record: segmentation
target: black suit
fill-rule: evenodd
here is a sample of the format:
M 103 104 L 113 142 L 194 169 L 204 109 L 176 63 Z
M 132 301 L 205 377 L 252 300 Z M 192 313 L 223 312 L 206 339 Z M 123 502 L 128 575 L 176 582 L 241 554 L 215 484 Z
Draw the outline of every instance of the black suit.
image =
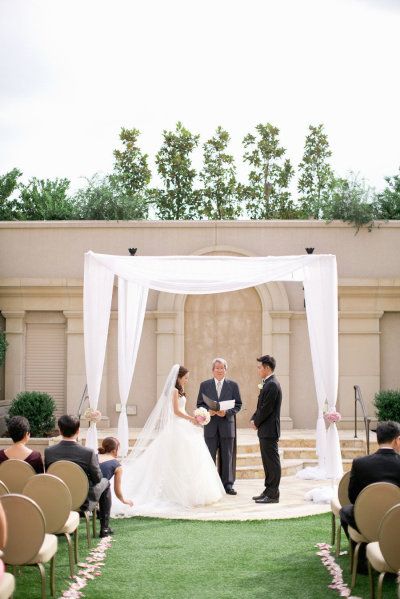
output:
M 46 469 L 53 463 L 62 460 L 67 460 L 78 464 L 85 472 L 89 481 L 89 490 L 87 499 L 81 507 L 82 511 L 89 509 L 92 510 L 99 501 L 99 512 L 102 529 L 108 527 L 111 505 L 111 494 L 109 480 L 103 477 L 100 469 L 97 455 L 94 450 L 80 445 L 78 442 L 62 440 L 56 445 L 45 448 L 44 452 Z
M 349 490 L 348 492 L 351 505 L 343 506 L 340 512 L 341 521 L 345 531 L 347 531 L 347 526 L 349 525 L 357 529 L 354 517 L 354 504 L 360 492 L 367 486 L 373 483 L 380 482 L 388 482 L 396 485 L 400 487 L 400 455 L 390 448 L 380 448 L 377 452 L 371 455 L 361 457 L 353 460 L 349 482 Z
M 204 433 L 205 441 L 215 463 L 218 448 L 219 449 L 220 471 L 221 480 L 225 488 L 231 488 L 235 480 L 235 451 L 236 425 L 235 414 L 240 411 L 242 404 L 239 388 L 236 382 L 226 379 L 223 381 L 219 399 L 217 395 L 216 384 L 214 378 L 201 382 L 197 402 L 197 407 L 203 407 L 209 410 L 209 407 L 204 403 L 202 395 L 204 394 L 211 399 L 218 401 L 234 400 L 235 404 L 233 408 L 226 411 L 225 417 L 221 417 L 217 415 L 211 417 L 210 423 L 204 427 Z
M 279 498 L 279 487 L 281 476 L 281 467 L 278 446 L 278 442 L 280 435 L 280 413 L 282 398 L 282 393 L 280 385 L 274 374 L 264 381 L 263 387 L 260 391 L 256 411 L 251 419 L 257 428 L 260 445 L 261 454 L 265 475 L 265 492 L 267 496 L 274 499 Z

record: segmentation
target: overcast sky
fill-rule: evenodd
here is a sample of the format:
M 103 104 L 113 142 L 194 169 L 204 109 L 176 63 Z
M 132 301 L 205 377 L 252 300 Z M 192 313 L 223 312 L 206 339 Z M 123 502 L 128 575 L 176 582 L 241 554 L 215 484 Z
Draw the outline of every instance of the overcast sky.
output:
M 162 129 L 171 129 L 179 119 L 192 131 L 200 134 L 203 143 L 221 124 L 232 136 L 232 152 L 240 158 L 242 137 L 258 123 L 270 122 L 280 129 L 282 145 L 287 148 L 287 155 L 296 166 L 301 158 L 308 124 L 324 123 L 333 152 L 332 165 L 342 176 L 352 169 L 379 189 L 384 183 L 383 177 L 398 172 L 400 161 L 400 51 L 400 0 L 10 0 L 0 0 L 0 174 L 14 167 L 20 168 L 26 177 L 69 177 L 75 188 L 83 183 L 82 177 L 112 170 L 112 151 L 118 144 L 118 133 L 122 126 L 141 129 L 141 146 L 152 158 L 162 143 Z

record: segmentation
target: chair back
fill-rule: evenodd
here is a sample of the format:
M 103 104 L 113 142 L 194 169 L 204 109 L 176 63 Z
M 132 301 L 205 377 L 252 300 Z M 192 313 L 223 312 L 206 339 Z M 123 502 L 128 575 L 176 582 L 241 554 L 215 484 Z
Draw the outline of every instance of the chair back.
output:
M 379 532 L 379 546 L 383 556 L 388 565 L 396 572 L 400 571 L 400 503 L 399 503 L 393 507 L 384 515 Z
M 354 507 L 354 515 L 357 526 L 361 534 L 367 538 L 369 542 L 377 541 L 380 527 L 383 517 L 390 508 L 400 502 L 400 488 L 391 483 L 385 482 L 379 482 L 366 486 L 357 497 Z
M 51 464 L 47 470 L 47 474 L 52 474 L 60 478 L 67 486 L 70 492 L 72 500 L 72 510 L 78 510 L 86 500 L 89 488 L 89 483 L 87 475 L 79 465 L 73 462 L 65 460 L 61 460 Z
M 70 515 L 72 502 L 70 491 L 65 483 L 59 478 L 51 474 L 39 474 L 29 480 L 24 488 L 23 494 L 36 502 L 42 510 L 45 518 L 46 529 L 46 533 L 57 533 L 64 525 Z
M 341 479 L 338 486 L 338 497 L 340 505 L 342 506 L 351 504 L 351 502 L 348 496 L 349 483 L 350 477 L 350 471 L 345 473 L 344 474 Z
M 4 482 L 0 480 L 0 496 L 7 494 L 10 492 L 8 488 L 4 483 Z
M 24 486 L 29 479 L 36 474 L 33 467 L 25 461 L 17 459 L 8 459 L 0 464 L 0 479 L 6 486 L 9 490 L 10 493 L 22 493 Z
M 43 543 L 45 536 L 45 519 L 42 511 L 38 505 L 31 499 L 19 494 L 9 494 L 0 497 L 0 500 L 6 516 L 8 532 L 6 544 L 3 551 L 4 555 L 4 562 L 11 565 L 20 565 L 28 563 L 34 559 Z

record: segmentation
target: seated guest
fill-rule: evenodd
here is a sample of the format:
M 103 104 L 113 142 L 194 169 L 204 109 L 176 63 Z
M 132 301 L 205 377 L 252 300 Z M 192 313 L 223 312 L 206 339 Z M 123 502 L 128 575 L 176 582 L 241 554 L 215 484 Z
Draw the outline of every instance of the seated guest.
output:
M 340 516 L 341 524 L 348 538 L 348 526 L 358 530 L 354 516 L 354 504 L 359 494 L 364 488 L 373 483 L 380 482 L 388 482 L 400 486 L 400 424 L 392 421 L 379 422 L 376 431 L 379 449 L 373 454 L 354 459 L 351 468 L 348 493 L 351 504 L 343 506 L 340 511 Z M 368 574 L 365 547 L 364 543 L 359 551 L 358 570 L 360 574 Z M 350 542 L 355 544 L 350 538 Z
M 102 446 L 98 448 L 100 468 L 104 477 L 110 480 L 114 477 L 114 492 L 117 498 L 123 503 L 132 507 L 133 503 L 132 501 L 123 497 L 121 484 L 122 478 L 122 467 L 120 463 L 117 459 L 120 444 L 117 438 L 111 437 L 105 437 L 102 442 Z
M 43 473 L 44 469 L 41 454 L 37 451 L 29 449 L 26 445 L 29 441 L 30 437 L 30 425 L 28 420 L 22 416 L 15 416 L 10 418 L 8 425 L 8 433 L 14 444 L 6 449 L 0 450 L 0 463 L 1 463 L 8 459 L 16 459 L 25 461 L 33 467 L 37 473 Z
M 379 422 L 376 431 L 379 449 L 373 454 L 354 459 L 351 468 L 348 493 L 351 505 L 343 506 L 340 511 L 341 524 L 347 535 L 348 525 L 357 530 L 357 528 L 354 517 L 354 504 L 360 492 L 367 486 L 373 483 L 380 482 L 388 482 L 400 486 L 400 424 L 392 421 Z
M 99 513 L 101 528 L 100 533 L 100 537 L 104 537 L 113 533 L 109 526 L 109 521 L 111 505 L 111 496 L 109 480 L 102 475 L 99 465 L 98 458 L 94 450 L 87 447 L 84 447 L 77 442 L 77 438 L 79 434 L 80 423 L 77 417 L 69 415 L 64 415 L 59 418 L 58 423 L 62 439 L 58 444 L 49 447 L 45 449 L 45 463 L 46 469 L 53 463 L 62 460 L 69 460 L 79 465 L 85 472 L 89 481 L 89 491 L 87 499 L 81 507 L 81 511 L 92 510 L 98 502 L 99 504 Z

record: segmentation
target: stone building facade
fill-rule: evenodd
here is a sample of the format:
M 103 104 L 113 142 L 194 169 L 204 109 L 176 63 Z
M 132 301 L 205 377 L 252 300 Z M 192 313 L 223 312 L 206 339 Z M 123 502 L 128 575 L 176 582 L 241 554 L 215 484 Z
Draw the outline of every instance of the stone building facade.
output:
M 139 255 L 223 255 L 252 256 L 305 254 L 305 248 L 314 247 L 314 253 L 335 254 L 337 258 L 339 285 L 339 408 L 343 416 L 342 427 L 352 427 L 354 420 L 354 384 L 360 385 L 370 413 L 375 392 L 381 389 L 400 388 L 400 222 L 377 223 L 372 231 L 356 229 L 342 222 L 297 221 L 169 222 L 161 221 L 97 222 L 0 222 L 0 326 L 6 330 L 9 344 L 4 372 L 0 374 L 0 414 L 4 414 L 12 398 L 21 390 L 39 390 L 49 392 L 56 400 L 58 413 L 77 411 L 85 385 L 82 307 L 84 251 L 128 255 L 128 247 L 137 247 Z M 166 374 L 174 362 L 184 363 L 190 370 L 189 406 L 194 406 L 200 381 L 209 377 L 212 357 L 223 356 L 229 363 L 228 376 L 240 384 L 245 406 L 238 418 L 239 426 L 246 427 L 255 407 L 257 392 L 256 357 L 269 352 L 277 358 L 277 373 L 283 387 L 282 423 L 284 428 L 314 428 L 317 412 L 303 292 L 301 283 L 274 282 L 236 292 L 202 296 L 186 296 L 150 291 L 139 354 L 128 404 L 129 425 L 136 428 L 143 424 L 160 391 Z M 115 288 L 99 407 L 105 417 L 104 425 L 115 426 L 118 418 L 117 337 L 116 289 Z

